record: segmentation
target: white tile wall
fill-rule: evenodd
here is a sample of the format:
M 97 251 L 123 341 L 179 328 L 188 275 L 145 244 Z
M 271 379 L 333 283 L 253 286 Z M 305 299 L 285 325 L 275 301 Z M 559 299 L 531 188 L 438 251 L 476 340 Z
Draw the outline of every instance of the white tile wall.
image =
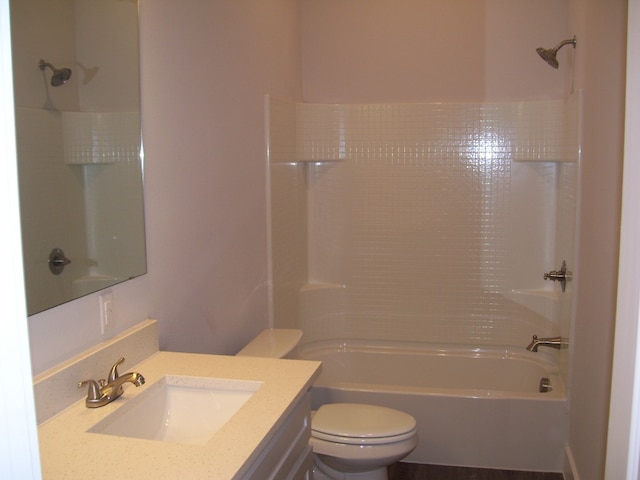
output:
M 559 334 L 556 285 L 542 281 L 542 274 L 554 266 L 557 240 L 572 242 L 572 235 L 561 235 L 556 223 L 559 216 L 574 222 L 576 207 L 567 200 L 576 192 L 576 156 L 576 114 L 565 101 L 458 104 L 411 104 L 341 105 L 297 104 L 296 159 L 306 166 L 307 215 L 287 215 L 275 202 L 272 206 L 272 236 L 303 224 L 308 231 L 307 282 L 313 286 L 301 290 L 298 321 L 308 341 L 336 338 L 375 339 L 465 344 L 526 345 L 532 335 Z M 271 184 L 272 198 L 284 196 L 287 189 L 298 195 L 304 181 L 291 178 L 287 186 Z M 273 269 L 287 258 L 287 251 L 274 242 Z M 274 325 L 281 325 L 277 314 Z
M 109 112 L 105 113 L 87 112 L 62 112 L 62 127 L 65 162 L 69 164 L 98 164 L 113 163 L 119 161 L 127 161 L 139 158 L 140 142 L 140 112 Z

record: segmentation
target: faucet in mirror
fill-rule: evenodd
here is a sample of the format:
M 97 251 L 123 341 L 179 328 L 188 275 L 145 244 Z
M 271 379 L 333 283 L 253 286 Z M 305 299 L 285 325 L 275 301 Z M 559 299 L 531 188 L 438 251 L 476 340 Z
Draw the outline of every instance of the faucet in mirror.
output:
M 28 314 L 30 315 L 142 274 L 146 272 L 143 191 L 142 152 L 139 91 L 138 6 L 136 1 L 98 0 L 11 0 L 13 69 L 24 266 Z M 51 260 L 52 251 L 65 253 Z

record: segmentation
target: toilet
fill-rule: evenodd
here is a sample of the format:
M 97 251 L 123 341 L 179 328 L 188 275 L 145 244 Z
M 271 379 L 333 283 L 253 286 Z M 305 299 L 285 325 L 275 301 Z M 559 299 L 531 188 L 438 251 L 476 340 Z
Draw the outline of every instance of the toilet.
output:
M 397 410 L 375 405 L 348 403 L 323 404 L 317 411 L 312 412 L 310 445 L 313 449 L 313 472 L 315 480 L 388 480 L 387 467 L 406 456 L 416 447 L 418 438 L 416 421 L 412 416 Z M 294 358 L 302 337 L 302 331 L 295 329 L 269 329 L 262 332 L 236 355 L 243 356 L 282 358 Z

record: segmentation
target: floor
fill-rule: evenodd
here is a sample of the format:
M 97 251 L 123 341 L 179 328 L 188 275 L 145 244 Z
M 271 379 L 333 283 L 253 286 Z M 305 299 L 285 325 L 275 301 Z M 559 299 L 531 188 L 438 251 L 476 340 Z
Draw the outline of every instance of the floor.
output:
M 558 473 L 524 472 L 475 468 L 457 467 L 430 465 L 414 464 L 401 462 L 389 467 L 389 480 L 563 480 L 563 475 Z

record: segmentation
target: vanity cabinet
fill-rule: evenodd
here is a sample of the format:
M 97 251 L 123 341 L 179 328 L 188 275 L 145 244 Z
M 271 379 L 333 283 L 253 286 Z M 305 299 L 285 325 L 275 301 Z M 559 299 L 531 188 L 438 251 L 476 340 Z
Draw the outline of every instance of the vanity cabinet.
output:
M 312 454 L 309 442 L 311 431 L 311 403 L 310 392 L 307 392 L 294 408 L 292 412 L 276 432 L 249 470 L 242 478 L 248 480 L 312 480 Z

